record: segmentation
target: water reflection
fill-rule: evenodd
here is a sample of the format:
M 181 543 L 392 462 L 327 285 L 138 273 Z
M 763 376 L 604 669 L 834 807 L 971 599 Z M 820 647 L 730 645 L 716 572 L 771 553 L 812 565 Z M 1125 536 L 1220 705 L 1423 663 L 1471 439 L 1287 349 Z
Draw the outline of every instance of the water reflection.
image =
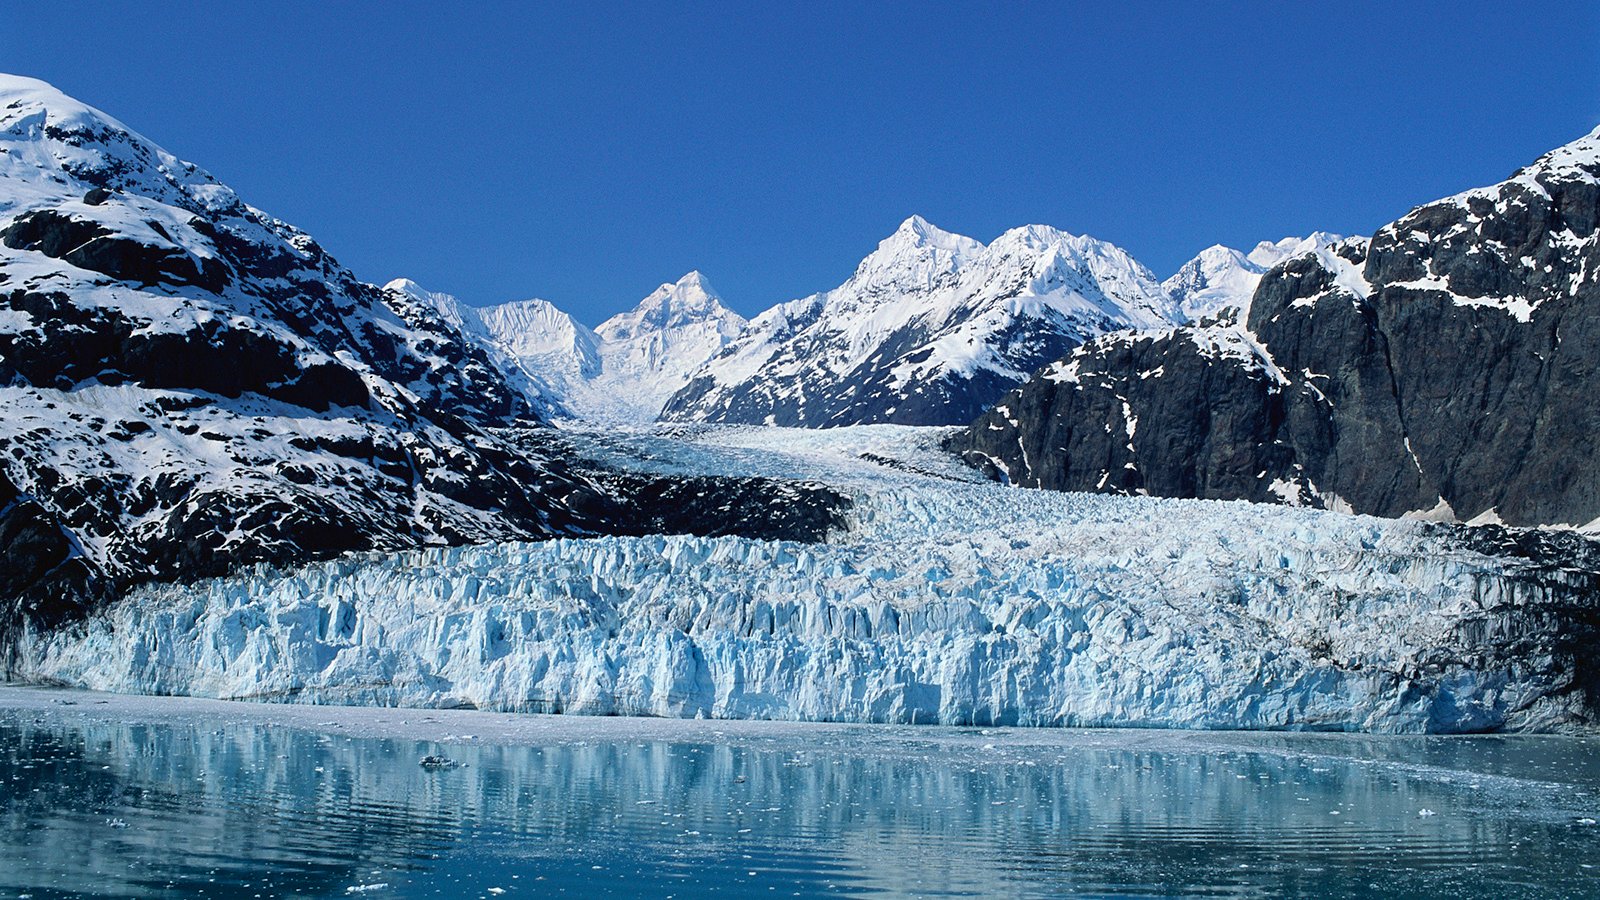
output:
M 1600 883 L 1600 828 L 1579 821 L 1600 807 L 1596 743 L 1566 739 L 1352 739 L 1234 735 L 1200 741 L 1142 733 L 1073 735 L 1016 743 L 994 736 L 865 728 L 705 742 L 629 741 L 624 723 L 613 740 L 502 747 L 363 738 L 251 723 L 123 724 L 14 711 L 0 715 L 0 896 L 306 896 L 1012 896 L 1404 896 L 1485 893 L 1497 896 L 1595 896 Z M 417 760 L 437 752 L 465 765 L 425 770 Z

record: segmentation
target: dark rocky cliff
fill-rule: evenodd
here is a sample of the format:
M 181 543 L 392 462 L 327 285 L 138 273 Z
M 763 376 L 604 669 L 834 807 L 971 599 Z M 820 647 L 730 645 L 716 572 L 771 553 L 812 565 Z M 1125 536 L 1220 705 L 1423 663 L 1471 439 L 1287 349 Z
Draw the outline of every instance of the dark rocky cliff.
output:
M 1042 372 L 952 439 L 950 446 L 973 464 L 1019 484 L 1063 490 L 1147 492 L 1164 496 L 1277 500 L 1391 516 L 1413 513 L 1521 524 L 1586 524 L 1600 517 L 1600 460 L 1588 448 L 1600 425 L 1600 251 L 1600 136 L 1599 132 L 1549 154 L 1503 183 L 1422 206 L 1367 241 L 1351 241 L 1285 262 L 1265 275 L 1242 322 L 1215 320 L 1155 334 L 1117 334 L 1091 342 Z

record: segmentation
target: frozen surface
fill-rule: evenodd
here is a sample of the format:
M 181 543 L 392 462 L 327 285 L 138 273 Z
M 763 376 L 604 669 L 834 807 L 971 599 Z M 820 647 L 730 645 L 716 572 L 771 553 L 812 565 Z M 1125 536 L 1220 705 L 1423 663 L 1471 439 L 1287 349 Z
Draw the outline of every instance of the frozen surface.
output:
M 23 676 L 106 690 L 293 701 L 691 717 L 937 723 L 1328 729 L 1409 732 L 1555 727 L 1581 720 L 1580 699 L 1558 667 L 1505 655 L 1500 635 L 1517 627 L 1513 610 L 1546 591 L 1521 564 L 1469 552 L 1431 525 L 1249 504 L 1063 494 L 978 484 L 933 448 L 945 430 L 872 426 L 829 430 L 688 428 L 672 433 L 574 435 L 597 457 L 640 468 L 812 478 L 847 489 L 855 498 L 849 529 L 818 545 L 680 536 L 563 540 L 349 557 L 287 573 L 273 572 L 142 591 L 77 631 L 32 639 Z

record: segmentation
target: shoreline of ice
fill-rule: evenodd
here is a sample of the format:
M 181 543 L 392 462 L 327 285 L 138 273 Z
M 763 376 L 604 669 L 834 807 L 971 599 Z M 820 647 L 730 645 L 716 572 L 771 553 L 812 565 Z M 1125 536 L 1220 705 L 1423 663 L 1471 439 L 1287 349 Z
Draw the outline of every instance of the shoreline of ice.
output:
M 592 437 L 591 453 L 657 471 L 735 472 L 819 480 L 855 495 L 849 530 L 817 545 L 693 536 L 611 537 L 375 554 L 139 592 L 74 631 L 28 637 L 20 678 L 116 691 L 324 703 L 697 718 L 967 725 L 1098 726 L 1426 733 L 1575 728 L 1587 724 L 1587 704 L 1552 615 L 1571 603 L 1561 579 L 1525 561 L 1483 556 L 1426 524 L 1239 503 L 1062 494 L 968 482 L 959 467 L 930 450 L 939 430 L 878 426 L 813 433 L 778 429 L 706 429 Z

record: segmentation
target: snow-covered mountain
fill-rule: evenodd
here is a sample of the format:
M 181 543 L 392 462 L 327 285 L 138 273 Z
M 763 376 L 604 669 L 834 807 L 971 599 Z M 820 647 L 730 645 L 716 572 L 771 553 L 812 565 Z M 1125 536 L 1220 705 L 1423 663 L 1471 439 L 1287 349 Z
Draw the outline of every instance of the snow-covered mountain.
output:
M 1326 232 L 1316 232 L 1305 238 L 1285 238 L 1276 242 L 1262 241 L 1248 254 L 1220 245 L 1213 245 L 1182 266 L 1179 271 L 1162 283 L 1184 320 L 1193 321 L 1231 311 L 1239 319 L 1247 318 L 1250 300 L 1263 275 L 1273 267 L 1289 259 L 1333 245 L 1345 238 Z
M 1545 155 L 1504 182 L 1421 206 L 1371 237 L 1303 249 L 1280 244 L 1258 248 L 1262 265 L 1291 252 L 1262 277 L 1248 309 L 1237 324 L 1204 323 L 1150 334 L 1113 336 L 1086 344 L 1000 403 L 954 442 L 975 463 L 1016 483 L 1069 490 L 1142 491 L 1159 494 L 1299 503 L 1387 515 L 1600 528 L 1600 459 L 1589 449 L 1600 428 L 1600 267 L 1600 136 L 1599 130 Z
M 1091 337 L 1123 328 L 1149 328 L 1169 324 L 1175 312 L 1170 298 L 1149 271 L 1121 249 L 1104 242 L 1040 225 L 1008 230 L 988 245 L 938 228 L 914 215 L 878 246 L 839 288 L 778 306 L 753 319 L 738 339 L 694 374 L 687 386 L 666 403 L 663 420 L 818 426 L 860 423 L 949 424 L 965 422 L 1038 367 Z
M 667 398 L 682 388 L 695 370 L 726 347 L 746 326 L 744 318 L 723 305 L 721 298 L 701 273 L 692 271 L 674 283 L 664 283 L 629 311 L 615 315 L 592 330 L 548 301 L 535 298 L 474 309 L 449 295 L 430 292 L 406 278 L 390 282 L 385 289 L 436 307 L 442 316 L 456 324 L 501 366 L 505 378 L 522 389 L 530 403 L 554 416 L 604 424 L 634 424 L 654 422 Z
M 33 79 L 0 76 L 0 529 L 6 532 L 3 624 L 67 614 L 98 584 L 110 593 L 135 580 L 211 573 L 252 560 L 284 561 L 367 547 L 395 547 L 544 534 L 578 518 L 562 498 L 580 485 L 538 493 L 543 469 L 537 459 L 497 468 L 471 435 L 487 423 L 537 422 L 537 414 L 471 341 L 418 305 L 390 305 L 382 291 L 356 280 L 305 233 L 245 204 L 226 186 L 113 119 Z
M 241 201 L 228 187 L 107 115 L 32 79 L 0 75 L 0 645 L 16 626 L 58 622 L 139 582 L 211 575 L 253 562 L 296 563 L 344 551 L 482 542 L 598 530 L 638 531 L 657 515 L 641 508 L 672 494 L 677 505 L 708 507 L 719 486 L 702 482 L 687 497 L 661 485 L 617 484 L 602 473 L 583 471 L 542 433 L 539 394 L 489 341 L 487 321 L 444 296 L 408 289 L 384 290 L 356 279 L 308 235 Z M 674 524 L 724 531 L 729 527 L 710 513 L 707 522 Z
M 600 341 L 601 371 L 592 383 L 597 390 L 622 398 L 625 405 L 653 420 L 667 399 L 685 384 L 693 372 L 718 353 L 745 328 L 746 319 L 723 306 L 720 296 L 699 271 L 691 271 L 673 284 L 662 284 L 632 310 L 609 318 L 594 330 Z

